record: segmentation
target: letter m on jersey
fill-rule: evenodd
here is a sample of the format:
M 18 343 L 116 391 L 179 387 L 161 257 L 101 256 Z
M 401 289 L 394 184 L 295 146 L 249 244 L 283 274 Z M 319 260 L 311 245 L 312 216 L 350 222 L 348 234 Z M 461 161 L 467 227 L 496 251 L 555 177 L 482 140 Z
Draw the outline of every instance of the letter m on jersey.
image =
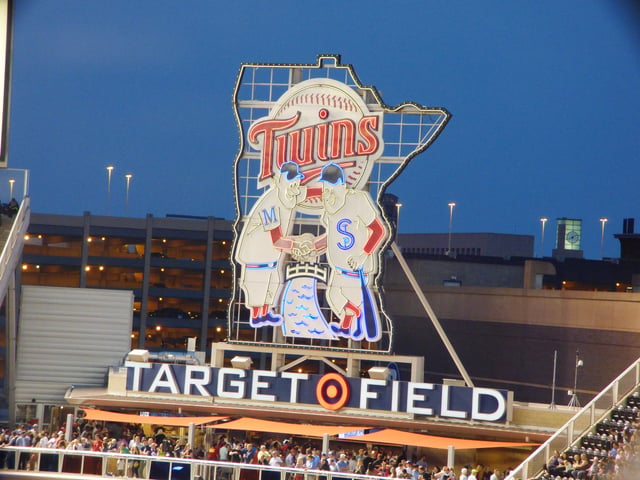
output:
M 265 227 L 267 227 L 273 224 L 277 224 L 279 222 L 278 217 L 277 211 L 273 205 L 270 210 L 264 209 L 261 211 L 262 222 Z

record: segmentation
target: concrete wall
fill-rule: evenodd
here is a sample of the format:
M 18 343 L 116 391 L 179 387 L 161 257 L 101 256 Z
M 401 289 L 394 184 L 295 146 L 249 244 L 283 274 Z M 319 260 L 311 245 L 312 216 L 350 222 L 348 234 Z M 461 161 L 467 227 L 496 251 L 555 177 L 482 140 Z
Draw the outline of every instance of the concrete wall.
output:
M 420 285 L 435 285 L 442 286 L 444 281 L 454 277 L 461 282 L 463 286 L 503 287 L 514 288 L 522 288 L 524 284 L 524 262 L 519 263 L 499 262 L 489 264 L 480 262 L 476 263 L 469 261 L 464 262 L 451 259 L 431 259 L 427 261 L 410 257 L 406 254 L 408 262 L 413 273 Z M 385 286 L 390 287 L 406 284 L 406 278 L 397 262 L 390 258 L 385 267 Z
M 607 385 L 623 370 L 640 356 L 640 294 L 628 293 L 534 290 L 527 289 L 429 286 L 423 290 L 462 362 L 476 385 L 514 390 L 516 401 L 550 402 L 552 395 L 554 352 L 557 352 L 555 400 L 557 404 L 568 404 L 567 390 L 574 388 L 576 353 L 578 349 L 585 365 L 578 370 L 578 385 L 579 397 L 582 404 Z M 385 287 L 386 306 L 394 320 L 394 353 L 406 355 L 424 355 L 427 381 L 437 381 L 444 377 L 460 378 L 458 371 L 439 336 L 408 283 L 402 286 L 400 277 L 396 276 L 396 283 Z
M 451 233 L 451 251 L 460 254 L 490 256 L 505 258 L 514 257 L 532 257 L 534 253 L 534 237 L 530 235 L 524 235 L 493 233 Z M 403 252 L 438 254 L 445 254 L 449 246 L 449 233 L 403 233 L 398 235 L 398 243 Z

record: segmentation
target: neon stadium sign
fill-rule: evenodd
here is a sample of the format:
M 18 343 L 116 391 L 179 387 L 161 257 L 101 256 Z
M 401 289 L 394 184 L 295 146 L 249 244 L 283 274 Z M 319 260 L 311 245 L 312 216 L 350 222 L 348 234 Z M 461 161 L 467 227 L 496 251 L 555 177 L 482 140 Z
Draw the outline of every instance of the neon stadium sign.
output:
M 318 56 L 318 64 L 244 64 L 240 71 L 234 95 L 234 104 L 242 144 L 235 163 L 235 194 L 238 215 L 234 226 L 235 238 L 233 250 L 234 274 L 233 298 L 230 303 L 230 342 L 269 343 L 276 345 L 301 345 L 326 349 L 337 348 L 387 352 L 392 350 L 392 322 L 385 310 L 380 285 L 384 253 L 393 237 L 394 224 L 384 211 L 382 198 L 386 188 L 416 155 L 425 150 L 443 129 L 450 116 L 445 109 L 406 103 L 392 107 L 385 105 L 375 88 L 361 85 L 351 65 L 342 65 L 338 56 Z M 254 332 L 252 340 L 246 337 L 251 328 Z
M 475 388 L 427 383 L 346 377 L 334 372 L 321 375 L 292 372 L 283 372 L 171 364 L 158 364 L 127 362 L 127 391 L 141 393 L 198 396 L 220 401 L 232 401 L 238 405 L 249 405 L 253 402 L 260 402 L 261 408 L 272 404 L 274 408 L 284 405 L 298 405 L 315 406 L 322 411 L 337 411 L 347 408 L 352 415 L 364 414 L 370 410 L 412 414 L 420 416 L 493 422 L 506 422 L 510 415 L 511 403 L 509 392 L 485 388 Z

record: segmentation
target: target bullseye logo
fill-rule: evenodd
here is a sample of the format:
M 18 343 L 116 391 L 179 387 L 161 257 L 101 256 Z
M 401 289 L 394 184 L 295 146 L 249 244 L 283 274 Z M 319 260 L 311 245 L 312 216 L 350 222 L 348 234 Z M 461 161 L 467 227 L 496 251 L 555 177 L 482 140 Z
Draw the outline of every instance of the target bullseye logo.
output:
M 318 382 L 316 388 L 316 396 L 319 404 L 324 408 L 328 410 L 338 410 L 346 405 L 349 400 L 350 394 L 350 386 L 344 377 L 337 373 L 329 373 L 322 376 Z

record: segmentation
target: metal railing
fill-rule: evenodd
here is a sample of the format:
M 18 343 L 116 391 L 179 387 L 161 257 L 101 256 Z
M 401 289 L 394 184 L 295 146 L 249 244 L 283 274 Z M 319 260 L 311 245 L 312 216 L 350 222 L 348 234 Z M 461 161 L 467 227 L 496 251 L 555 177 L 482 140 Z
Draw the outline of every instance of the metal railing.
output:
M 25 197 L 22 201 L 19 209 L 13 221 L 9 235 L 6 242 L 2 247 L 0 255 L 0 292 L 3 297 L 9 280 L 8 272 L 13 272 L 15 269 L 22 254 L 22 246 L 24 235 L 29 225 L 30 219 L 30 201 L 29 197 Z
M 341 472 L 280 467 L 275 467 L 264 465 L 201 460 L 183 458 L 86 451 L 24 447 L 0 447 L 0 478 L 16 478 L 22 476 L 32 478 L 50 479 L 55 478 L 138 478 L 150 480 L 352 480 L 370 480 L 378 477 Z
M 504 480 L 521 480 L 539 477 L 547 461 L 555 450 L 562 452 L 570 448 L 588 432 L 600 421 L 606 417 L 616 406 L 636 389 L 640 383 L 640 359 L 638 359 L 623 372 L 601 392 L 580 410 L 563 426 L 559 430 L 537 449 L 521 464 L 508 475 Z

